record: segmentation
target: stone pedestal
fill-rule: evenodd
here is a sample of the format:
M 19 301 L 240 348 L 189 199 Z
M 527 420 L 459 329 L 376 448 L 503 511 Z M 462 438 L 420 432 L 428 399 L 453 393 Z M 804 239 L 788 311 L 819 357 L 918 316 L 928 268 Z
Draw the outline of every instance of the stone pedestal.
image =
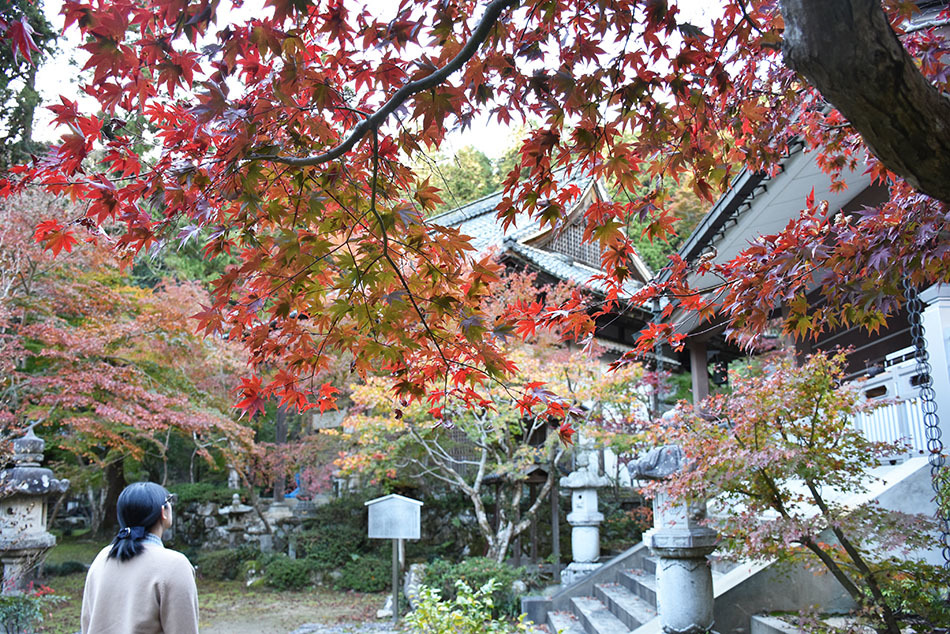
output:
M 559 481 L 560 486 L 571 490 L 572 511 L 565 517 L 572 528 L 572 561 L 562 573 L 562 584 L 569 585 L 599 567 L 598 561 L 600 556 L 599 527 L 605 517 L 598 510 L 598 489 L 609 484 L 607 478 L 597 473 L 596 465 L 592 463 L 592 448 L 589 443 L 581 441 L 578 445 L 577 463 L 579 468 Z
M 654 528 L 647 532 L 644 537 L 649 548 L 657 558 L 657 606 L 663 631 L 668 634 L 698 634 L 711 631 L 714 622 L 712 577 L 710 565 L 706 557 L 716 548 L 718 537 L 716 532 L 702 524 L 706 513 L 705 503 L 671 505 L 662 493 L 654 501 Z

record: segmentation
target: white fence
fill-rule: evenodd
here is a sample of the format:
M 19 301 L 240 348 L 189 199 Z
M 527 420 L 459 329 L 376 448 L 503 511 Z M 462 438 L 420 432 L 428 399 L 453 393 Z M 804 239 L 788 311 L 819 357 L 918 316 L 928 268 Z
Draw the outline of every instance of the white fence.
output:
M 895 457 L 899 458 L 927 454 L 924 420 L 919 397 L 919 388 L 916 384 L 916 362 L 909 356 L 912 349 L 908 348 L 889 354 L 885 371 L 863 382 L 859 387 L 869 400 L 880 400 L 885 403 L 868 414 L 858 416 L 855 421 L 855 427 L 863 432 L 869 440 L 906 444 L 909 448 L 907 453 Z
M 926 453 L 926 440 L 923 416 L 920 406 L 919 398 L 897 400 L 884 405 L 867 414 L 859 415 L 855 421 L 855 427 L 863 432 L 864 436 L 872 441 L 899 442 L 909 445 L 909 454 L 914 455 Z

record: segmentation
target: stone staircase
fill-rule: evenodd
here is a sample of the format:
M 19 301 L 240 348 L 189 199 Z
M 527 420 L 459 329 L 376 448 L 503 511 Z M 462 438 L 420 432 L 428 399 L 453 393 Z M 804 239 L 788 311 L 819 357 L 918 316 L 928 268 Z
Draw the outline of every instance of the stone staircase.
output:
M 545 627 L 550 634 L 659 634 L 661 629 L 656 610 L 656 561 L 642 542 L 605 563 L 589 575 L 568 586 L 562 587 L 549 596 L 527 597 L 522 600 L 522 609 L 528 620 Z M 714 556 L 709 557 L 713 582 L 715 630 L 724 634 L 747 634 L 764 631 L 760 622 L 752 623 L 752 615 L 774 612 L 797 612 L 805 606 L 820 606 L 828 613 L 848 613 L 854 606 L 853 601 L 829 574 L 819 575 L 801 565 L 789 567 L 766 561 L 733 563 Z M 875 500 L 886 508 L 907 512 L 933 512 L 929 465 L 925 457 L 917 457 L 898 464 L 871 469 L 869 490 L 850 502 L 854 504 Z M 943 561 L 938 549 L 918 554 L 932 563 Z
M 545 625 L 550 634 L 653 634 L 661 631 L 656 606 L 656 561 L 643 542 L 612 559 L 589 576 L 543 600 L 537 598 L 536 604 L 526 603 L 522 607 L 536 624 Z M 713 565 L 714 582 L 722 573 Z
M 569 634 L 626 634 L 637 630 L 656 619 L 655 561 L 645 558 L 641 563 L 645 568 L 633 568 L 617 571 L 615 582 L 606 581 L 594 585 L 593 596 L 571 598 L 571 611 L 558 612 L 552 611 L 548 613 L 548 624 L 551 630 Z M 644 627 L 643 632 L 649 631 Z

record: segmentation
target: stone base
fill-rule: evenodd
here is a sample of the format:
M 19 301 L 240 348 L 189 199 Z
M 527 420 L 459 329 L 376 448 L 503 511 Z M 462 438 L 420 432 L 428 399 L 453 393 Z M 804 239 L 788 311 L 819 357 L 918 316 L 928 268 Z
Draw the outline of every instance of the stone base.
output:
M 391 594 L 387 599 L 385 604 L 383 608 L 377 610 L 376 615 L 376 619 L 388 619 L 393 617 L 393 602 Z
M 571 562 L 561 573 L 561 585 L 566 586 L 570 585 L 588 575 L 592 572 L 600 568 L 601 564 L 597 563 L 585 563 Z
M 668 634 L 700 634 L 711 631 L 714 623 L 712 578 L 710 566 L 706 558 L 701 556 L 696 558 L 673 558 L 657 557 L 657 607 L 663 631 Z

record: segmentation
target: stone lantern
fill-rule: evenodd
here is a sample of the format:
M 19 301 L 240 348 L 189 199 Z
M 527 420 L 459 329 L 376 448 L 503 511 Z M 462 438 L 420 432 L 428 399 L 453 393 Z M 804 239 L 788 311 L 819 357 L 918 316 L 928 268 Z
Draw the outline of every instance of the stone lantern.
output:
M 47 515 L 48 499 L 51 494 L 61 494 L 67 490 L 70 481 L 54 479 L 51 469 L 40 467 L 46 442 L 35 435 L 32 426 L 24 436 L 13 441 L 13 467 L 0 471 L 0 560 L 3 564 L 3 593 L 20 591 L 43 553 L 55 544 L 55 537 L 47 531 Z
M 599 527 L 605 517 L 598 510 L 598 489 L 609 484 L 608 478 L 598 473 L 596 462 L 592 460 L 594 452 L 591 439 L 582 439 L 577 446 L 578 451 L 576 462 L 579 468 L 567 476 L 560 479 L 560 486 L 571 490 L 572 509 L 566 519 L 572 527 L 571 543 L 573 560 L 562 573 L 562 583 L 569 585 L 599 567 L 600 547 Z
M 717 532 L 705 525 L 706 501 L 687 503 L 673 503 L 666 493 L 660 489 L 654 499 L 654 528 L 644 534 L 644 539 L 652 552 L 657 558 L 656 573 L 657 607 L 663 631 L 681 634 L 701 634 L 711 631 L 714 624 L 713 590 L 711 569 L 706 557 L 716 549 L 719 537 Z M 681 447 L 669 445 L 653 449 L 644 457 L 628 465 L 631 478 L 662 481 L 684 468 L 685 458 Z
M 229 537 L 229 546 L 235 546 L 238 534 L 244 532 L 245 528 L 245 516 L 254 509 L 252 507 L 241 503 L 240 494 L 233 494 L 231 504 L 220 509 L 219 514 L 227 516 L 227 529 Z

